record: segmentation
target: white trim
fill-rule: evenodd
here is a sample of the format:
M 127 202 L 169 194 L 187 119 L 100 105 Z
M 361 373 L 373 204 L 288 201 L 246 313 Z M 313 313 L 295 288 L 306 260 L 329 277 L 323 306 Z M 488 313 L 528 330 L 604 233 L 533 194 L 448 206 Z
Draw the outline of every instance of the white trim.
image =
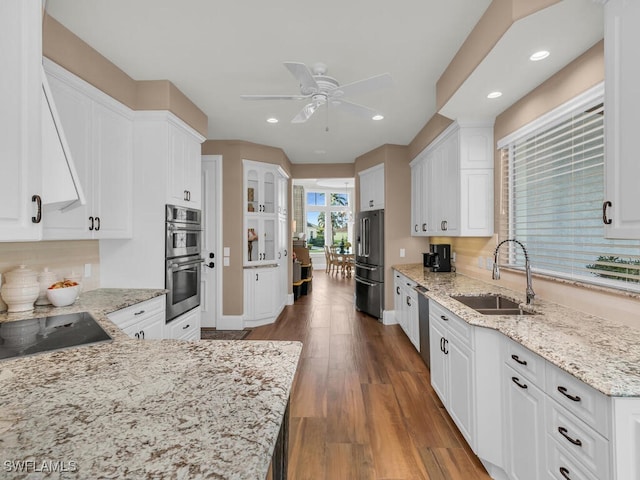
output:
M 554 109 L 548 112 L 510 134 L 497 141 L 497 148 L 501 149 L 525 137 L 530 136 L 539 130 L 552 128 L 554 124 L 562 121 L 569 114 L 585 105 L 589 105 L 598 99 L 604 97 L 604 81 L 575 97 Z
M 170 111 L 166 110 L 139 110 L 137 111 L 133 111 L 134 120 L 137 122 L 141 121 L 154 122 L 167 122 L 171 124 L 197 139 L 199 143 L 203 143 L 206 139 L 185 122 Z
M 222 315 L 216 322 L 216 330 L 243 330 L 243 315 Z

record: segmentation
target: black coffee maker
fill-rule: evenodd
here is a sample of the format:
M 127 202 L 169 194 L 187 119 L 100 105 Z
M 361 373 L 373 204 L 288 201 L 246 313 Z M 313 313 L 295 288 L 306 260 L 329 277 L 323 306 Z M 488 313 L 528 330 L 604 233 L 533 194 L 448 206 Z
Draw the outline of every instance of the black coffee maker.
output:
M 423 253 L 423 266 L 433 272 L 451 272 L 451 244 L 430 244 L 430 251 L 426 253 Z

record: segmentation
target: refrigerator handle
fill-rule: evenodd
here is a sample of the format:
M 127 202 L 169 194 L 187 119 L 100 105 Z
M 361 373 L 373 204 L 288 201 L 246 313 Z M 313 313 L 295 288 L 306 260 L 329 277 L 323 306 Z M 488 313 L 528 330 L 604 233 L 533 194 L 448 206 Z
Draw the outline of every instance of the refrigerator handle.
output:
M 369 223 L 370 219 L 366 217 L 362 219 L 363 224 L 362 228 L 363 238 L 364 249 L 363 256 L 368 258 L 370 254 L 370 250 L 369 227 L 370 229 Z

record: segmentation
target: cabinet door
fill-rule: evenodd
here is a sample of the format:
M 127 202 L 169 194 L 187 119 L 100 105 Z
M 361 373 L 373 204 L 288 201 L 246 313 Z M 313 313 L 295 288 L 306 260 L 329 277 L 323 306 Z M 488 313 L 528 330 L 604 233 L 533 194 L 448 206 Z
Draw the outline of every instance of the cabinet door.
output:
M 425 219 L 427 203 L 425 200 L 429 189 L 425 182 L 425 172 L 427 162 L 426 159 L 412 165 L 411 170 L 411 201 L 412 215 L 411 236 L 425 236 L 427 231 L 427 223 Z
M 461 199 L 460 234 L 464 236 L 491 236 L 494 232 L 493 211 L 494 205 L 494 182 L 493 169 L 470 169 L 460 171 Z
M 440 213 L 440 218 L 433 218 L 437 221 L 435 227 L 437 231 L 447 235 L 455 236 L 459 234 L 460 196 L 460 176 L 459 155 L 458 134 L 454 134 L 442 145 L 442 154 L 438 160 L 441 162 L 439 170 L 440 175 L 433 180 L 439 183 L 439 187 L 440 201 L 439 205 Z
M 445 349 L 449 365 L 448 373 L 449 401 L 447 410 L 465 438 L 471 447 L 475 450 L 475 440 L 474 411 L 475 405 L 474 386 L 474 377 L 472 351 L 462 344 L 455 336 L 448 334 Z
M 417 294 L 413 288 L 410 288 L 407 293 L 408 302 L 407 300 L 406 318 L 407 328 L 409 338 L 414 347 L 419 351 L 419 332 L 418 309 L 418 301 Z
M 19 0 L 3 0 L 0 5 L 0 57 L 3 67 L 0 77 L 0 154 L 3 172 L 0 176 L 0 241 L 38 240 L 42 234 L 42 223 L 33 223 L 32 218 L 37 215 L 36 205 L 32 200 L 33 195 L 42 195 L 41 156 L 41 7 L 40 2 Z
M 384 165 L 381 164 L 359 173 L 360 181 L 360 211 L 364 211 L 380 209 L 384 209 Z
M 131 120 L 112 110 L 98 103 L 94 103 L 93 126 L 93 178 L 94 198 L 93 216 L 96 216 L 94 238 L 132 238 L 132 124 Z
M 505 394 L 505 442 L 507 469 L 510 478 L 514 480 L 537 480 L 543 477 L 545 469 L 544 401 L 544 393 L 534 385 L 508 366 L 503 365 L 503 386 Z
M 170 124 L 169 131 L 169 151 L 168 174 L 169 201 L 174 204 L 184 206 L 188 206 L 187 197 L 188 199 L 186 175 L 187 171 L 185 167 L 187 161 L 186 144 L 186 138 L 179 128 Z
M 637 185 L 640 174 L 640 163 L 636 141 L 637 129 L 637 113 L 640 109 L 640 65 L 638 61 L 637 46 L 640 41 L 640 31 L 637 26 L 640 21 L 640 2 L 624 0 L 610 0 L 605 5 L 605 99 L 606 113 L 605 117 L 606 153 L 605 169 L 606 183 L 605 200 L 611 202 L 611 206 L 607 209 L 607 215 L 611 223 L 606 226 L 606 237 L 611 238 L 640 238 L 640 190 Z
M 201 145 L 198 140 L 186 134 L 185 144 L 186 168 L 185 176 L 187 180 L 186 187 L 188 194 L 188 205 L 192 208 L 201 209 L 202 205 L 202 172 L 201 174 L 202 164 Z
M 447 406 L 448 400 L 447 394 L 448 390 L 447 382 L 448 380 L 447 365 L 444 343 L 446 338 L 445 331 L 437 319 L 431 316 L 430 321 L 430 366 L 431 384 L 442 402 Z
M 254 312 L 254 319 L 258 319 L 267 318 L 274 315 L 276 308 L 277 269 L 273 268 L 263 268 L 252 271 L 252 278 L 251 280 L 254 284 L 253 298 Z
M 200 308 L 195 308 L 179 317 L 166 325 L 167 335 L 166 333 L 165 338 L 184 340 L 200 340 L 200 319 L 201 313 Z
M 133 338 L 142 340 L 149 339 L 163 339 L 163 332 L 165 321 L 165 313 L 163 311 L 149 316 L 140 322 L 131 325 L 123 329 L 124 333 Z
M 56 210 L 48 211 L 44 221 L 44 239 L 92 239 L 92 233 L 89 229 L 90 224 L 89 217 L 93 215 L 92 211 L 93 205 L 92 164 L 92 102 L 87 96 L 59 78 L 54 75 L 48 75 L 49 84 L 75 165 L 78 176 L 86 195 L 86 205 L 80 205 L 76 204 L 68 210 Z

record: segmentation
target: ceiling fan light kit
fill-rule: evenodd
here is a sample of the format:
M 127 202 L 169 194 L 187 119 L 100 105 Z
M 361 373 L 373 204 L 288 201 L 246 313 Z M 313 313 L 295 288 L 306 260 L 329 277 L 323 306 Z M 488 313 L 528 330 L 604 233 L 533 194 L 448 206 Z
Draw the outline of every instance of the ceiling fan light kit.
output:
M 327 65 L 317 62 L 310 70 L 305 64 L 297 62 L 284 62 L 285 66 L 299 83 L 300 93 L 289 95 L 241 95 L 241 99 L 250 100 L 310 100 L 292 120 L 291 123 L 304 123 L 323 105 L 331 105 L 369 119 L 380 120 L 384 118 L 377 110 L 345 100 L 344 97 L 366 93 L 393 86 L 391 76 L 387 73 L 378 75 L 341 86 L 336 79 L 327 75 Z

